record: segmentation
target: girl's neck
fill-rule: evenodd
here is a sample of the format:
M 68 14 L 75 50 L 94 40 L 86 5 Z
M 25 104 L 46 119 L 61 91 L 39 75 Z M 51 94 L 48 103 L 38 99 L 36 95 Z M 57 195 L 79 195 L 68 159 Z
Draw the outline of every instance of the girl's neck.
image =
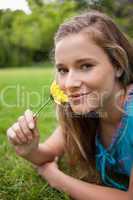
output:
M 105 115 L 102 115 L 104 116 L 100 118 L 101 125 L 102 124 L 113 126 L 115 127 L 118 123 L 120 120 L 122 116 L 124 111 L 123 108 L 126 98 L 127 94 L 128 88 L 127 89 L 126 94 L 123 88 L 122 90 L 122 88 L 117 86 L 114 90 L 114 92 L 109 100 L 102 110 L 103 113 L 105 113 Z
M 127 98 L 129 91 L 132 86 L 133 85 L 128 85 L 126 89 L 126 93 L 123 88 L 123 90 L 122 90 L 119 88 L 115 94 L 121 90 L 121 94 L 117 100 L 117 105 L 115 101 L 116 101 L 114 97 L 116 96 L 114 95 L 112 95 L 112 99 L 111 97 L 110 101 L 104 110 L 107 114 L 104 118 L 100 118 L 100 134 L 101 140 L 103 144 L 106 148 L 109 146 L 112 141 L 112 138 L 115 133 L 119 123 L 120 122 L 123 115 L 124 109 L 123 111 L 124 104 Z

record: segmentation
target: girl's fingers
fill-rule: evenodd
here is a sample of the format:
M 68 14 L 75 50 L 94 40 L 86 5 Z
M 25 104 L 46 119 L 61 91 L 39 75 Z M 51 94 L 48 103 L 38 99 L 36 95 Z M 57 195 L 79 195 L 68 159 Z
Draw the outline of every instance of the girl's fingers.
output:
M 28 142 L 28 141 L 26 137 L 23 133 L 23 132 L 20 127 L 19 123 L 16 123 L 12 126 L 12 130 L 15 132 L 16 136 L 19 140 L 21 144 L 24 143 Z
M 18 122 L 14 123 L 7 131 L 7 134 L 8 138 L 12 144 L 17 145 L 25 144 L 29 144 L 33 141 L 36 140 L 36 142 L 39 138 L 39 134 L 38 130 L 36 126 L 36 119 L 34 119 L 32 111 L 28 110 L 23 114 L 25 115 L 18 118 Z
M 26 120 L 24 116 L 22 116 L 18 118 L 18 122 L 21 129 L 24 135 L 27 139 L 27 140 L 31 141 L 33 139 L 33 135 L 32 137 L 33 133 L 32 132 L 29 128 Z
M 36 125 L 37 120 L 36 116 L 35 118 L 31 110 L 26 110 L 25 114 L 24 115 L 27 125 L 32 132 L 33 134 L 32 133 L 33 138 L 39 138 L 39 132 Z
M 32 111 L 28 109 L 28 110 L 25 111 L 24 116 L 26 120 L 27 124 L 29 128 L 29 129 L 33 130 L 35 127 L 35 123 Z
M 7 135 L 10 142 L 14 145 L 22 144 L 21 143 L 21 142 L 19 138 L 17 136 L 13 129 L 10 127 L 7 131 Z

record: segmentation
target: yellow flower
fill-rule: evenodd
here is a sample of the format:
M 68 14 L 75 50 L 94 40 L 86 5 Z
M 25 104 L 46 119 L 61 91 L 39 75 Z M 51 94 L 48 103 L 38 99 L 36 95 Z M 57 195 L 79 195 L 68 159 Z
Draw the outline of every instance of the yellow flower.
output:
M 51 84 L 50 91 L 51 95 L 56 103 L 59 104 L 68 102 L 68 97 L 60 88 L 58 84 L 56 84 L 56 81 L 53 81 L 52 86 Z

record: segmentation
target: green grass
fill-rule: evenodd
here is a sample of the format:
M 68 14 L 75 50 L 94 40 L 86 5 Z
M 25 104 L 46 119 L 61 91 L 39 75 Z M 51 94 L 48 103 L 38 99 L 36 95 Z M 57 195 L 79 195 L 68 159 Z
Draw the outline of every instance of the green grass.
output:
M 20 115 L 28 108 L 32 109 L 35 112 L 40 106 L 48 97 L 49 91 L 49 86 L 54 76 L 54 70 L 50 68 L 39 68 L 33 68 L 10 69 L 0 70 L 0 93 L 1 91 L 0 100 L 0 200 L 68 200 L 69 198 L 65 193 L 57 191 L 49 186 L 46 181 L 42 180 L 37 174 L 35 170 L 32 167 L 30 163 L 19 157 L 15 153 L 11 146 L 7 140 L 6 133 L 7 128 L 15 122 Z M 56 121 L 54 107 L 51 103 L 44 111 L 43 110 L 38 120 L 38 124 L 40 131 L 41 137 L 41 141 L 45 140 L 54 129 L 56 126 Z

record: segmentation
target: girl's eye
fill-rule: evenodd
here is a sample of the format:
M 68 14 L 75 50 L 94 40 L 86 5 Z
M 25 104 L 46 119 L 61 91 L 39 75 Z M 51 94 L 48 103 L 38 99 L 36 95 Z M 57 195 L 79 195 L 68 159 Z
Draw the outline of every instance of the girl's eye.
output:
M 68 72 L 69 71 L 65 68 L 58 68 L 58 72 L 63 75 L 64 74 Z
M 82 66 L 81 64 L 81 69 L 86 70 L 90 69 L 93 65 L 91 64 L 83 64 Z

